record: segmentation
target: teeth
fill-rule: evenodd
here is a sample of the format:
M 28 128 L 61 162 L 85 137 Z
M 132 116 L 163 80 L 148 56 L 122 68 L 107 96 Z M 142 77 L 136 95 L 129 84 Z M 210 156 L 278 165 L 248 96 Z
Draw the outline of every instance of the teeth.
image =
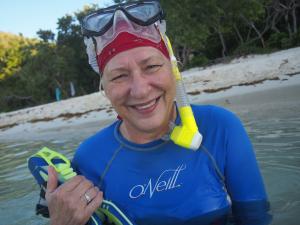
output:
M 134 107 L 138 109 L 141 110 L 152 107 L 156 102 L 156 100 L 153 100 L 153 101 L 145 105 L 142 105 L 136 106 Z

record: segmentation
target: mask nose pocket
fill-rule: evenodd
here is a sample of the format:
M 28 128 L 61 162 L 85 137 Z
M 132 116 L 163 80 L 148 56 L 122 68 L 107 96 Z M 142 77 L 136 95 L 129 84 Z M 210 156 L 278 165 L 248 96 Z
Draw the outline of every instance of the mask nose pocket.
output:
M 114 33 L 119 33 L 123 31 L 133 30 L 132 24 L 131 22 L 121 10 L 117 10 L 114 15 L 113 25 L 113 29 Z

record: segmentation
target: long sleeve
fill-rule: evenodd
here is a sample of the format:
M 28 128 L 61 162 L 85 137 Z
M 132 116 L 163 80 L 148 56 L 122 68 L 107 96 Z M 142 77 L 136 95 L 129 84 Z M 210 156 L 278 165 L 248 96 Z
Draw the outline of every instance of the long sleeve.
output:
M 236 225 L 265 225 L 270 224 L 272 217 L 268 212 L 270 208 L 263 181 L 251 143 L 247 134 L 243 126 L 237 117 L 231 113 L 227 113 L 226 120 L 226 143 L 225 141 L 226 151 L 225 174 L 226 187 L 231 198 L 232 204 L 232 211 Z

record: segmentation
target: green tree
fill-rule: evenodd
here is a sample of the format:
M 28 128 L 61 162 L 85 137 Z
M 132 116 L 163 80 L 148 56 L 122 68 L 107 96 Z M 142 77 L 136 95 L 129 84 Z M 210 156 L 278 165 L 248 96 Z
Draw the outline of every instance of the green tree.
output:
M 198 0 L 177 0 L 171 1 L 163 0 L 161 2 L 166 12 L 167 18 L 167 34 L 170 38 L 178 59 L 185 65 L 189 63 L 191 54 L 201 54 L 201 51 L 205 48 L 205 44 L 209 34 L 209 30 L 202 22 L 202 18 L 199 17 L 199 13 L 202 9 L 202 4 L 197 4 Z
M 89 66 L 82 35 L 81 34 L 81 30 L 79 22 L 87 12 L 93 11 L 91 7 L 85 7 L 83 11 L 77 12 L 74 17 L 68 15 L 59 19 L 58 24 L 58 34 L 57 41 L 58 55 L 62 57 L 65 61 L 67 66 L 65 67 L 60 67 L 61 69 L 60 73 L 62 77 L 61 80 L 62 87 L 66 87 L 62 90 L 69 89 L 69 83 L 72 82 L 74 83 L 78 94 L 81 95 L 97 91 L 99 86 L 98 87 L 99 78 L 95 72 Z
M 55 35 L 51 30 L 45 30 L 39 29 L 41 30 L 37 31 L 37 34 L 41 40 L 42 39 L 45 42 L 54 41 Z
M 1 32 L 0 33 L 0 82 L 5 79 L 19 71 L 26 60 L 31 54 L 34 54 L 34 52 L 31 52 L 31 46 L 35 44 L 38 41 L 27 38 L 26 38 L 21 35 L 15 35 L 7 33 Z

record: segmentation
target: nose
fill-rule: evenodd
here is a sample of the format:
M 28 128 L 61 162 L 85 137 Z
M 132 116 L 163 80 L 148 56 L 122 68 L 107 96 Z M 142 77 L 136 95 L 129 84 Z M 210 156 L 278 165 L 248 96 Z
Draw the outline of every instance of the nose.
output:
M 131 87 L 130 91 L 130 95 L 133 97 L 137 99 L 142 99 L 147 98 L 148 94 L 149 95 L 151 88 L 151 86 L 148 79 L 144 76 L 141 74 L 135 74 L 132 79 Z

